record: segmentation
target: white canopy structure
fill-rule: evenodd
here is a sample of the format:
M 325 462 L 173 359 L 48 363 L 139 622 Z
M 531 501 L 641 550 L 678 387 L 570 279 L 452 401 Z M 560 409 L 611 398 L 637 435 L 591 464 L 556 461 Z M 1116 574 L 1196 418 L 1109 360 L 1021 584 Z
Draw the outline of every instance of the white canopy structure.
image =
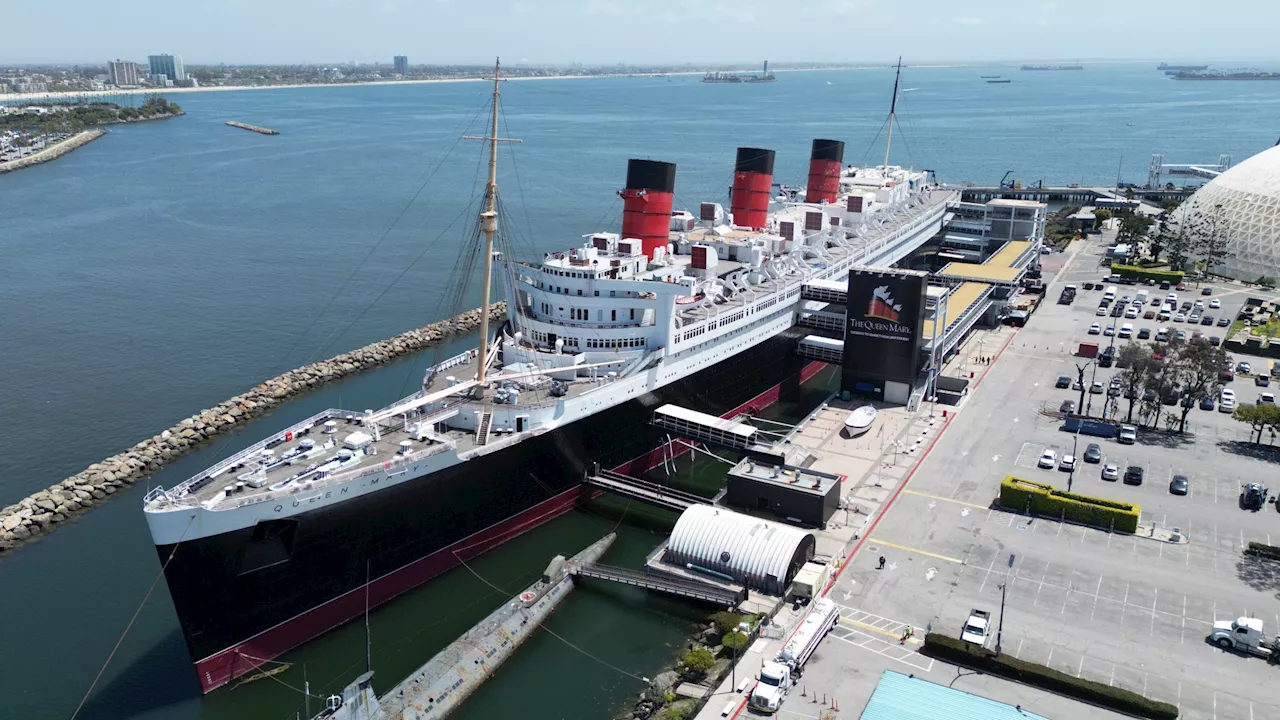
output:
M 734 581 L 750 588 L 777 595 L 781 595 L 800 568 L 814 555 L 815 539 L 811 533 L 779 522 L 765 520 L 708 505 L 694 505 L 685 510 L 674 526 L 663 560 L 667 563 L 685 566 L 694 571 L 707 570 L 732 577 Z

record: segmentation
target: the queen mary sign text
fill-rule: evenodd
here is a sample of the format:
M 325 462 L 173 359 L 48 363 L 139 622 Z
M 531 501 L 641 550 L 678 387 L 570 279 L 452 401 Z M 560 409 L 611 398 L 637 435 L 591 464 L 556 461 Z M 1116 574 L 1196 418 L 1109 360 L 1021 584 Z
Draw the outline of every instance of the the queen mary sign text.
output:
M 920 366 L 920 329 L 923 323 L 927 277 L 920 273 L 878 269 L 855 269 L 850 275 L 848 288 L 847 323 L 844 352 L 844 386 L 851 389 L 864 382 L 879 386 L 888 381 L 909 384 L 914 383 Z

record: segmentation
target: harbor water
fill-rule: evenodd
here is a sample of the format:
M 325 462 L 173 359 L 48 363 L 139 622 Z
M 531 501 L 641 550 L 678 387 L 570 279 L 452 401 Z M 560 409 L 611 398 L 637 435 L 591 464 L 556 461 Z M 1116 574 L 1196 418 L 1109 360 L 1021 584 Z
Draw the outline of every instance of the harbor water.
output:
M 0 176 L 0 254 L 7 270 L 0 286 L 0 360 L 5 428 L 0 435 L 0 506 L 12 503 L 268 377 L 479 304 L 475 282 L 464 296 L 444 293 L 483 181 L 480 146 L 457 137 L 482 133 L 487 88 L 479 83 L 184 93 L 185 117 L 113 127 L 107 136 L 52 163 Z M 503 134 L 525 140 L 502 151 L 500 181 L 512 251 L 522 260 L 576 244 L 585 232 L 618 227 L 626 159 L 644 157 L 677 162 L 676 205 L 726 200 L 736 146 L 768 147 L 778 151 L 775 180 L 801 185 L 812 137 L 846 139 L 846 162 L 880 162 L 892 75 L 886 70 L 783 73 L 771 84 L 701 84 L 698 76 L 510 82 L 504 85 Z M 1169 162 L 1213 162 L 1225 152 L 1238 161 L 1273 144 L 1280 101 L 1263 83 L 1174 83 L 1151 65 L 1092 65 L 1077 73 L 1018 73 L 1015 68 L 907 68 L 892 161 L 935 170 L 943 182 L 994 184 L 1009 170 L 1024 182 L 1103 184 L 1143 181 L 1153 151 Z M 156 579 L 159 567 L 141 512 L 142 487 L 134 487 L 26 547 L 0 557 L 0 619 L 9 671 L 0 674 L 5 717 L 69 718 Z M 459 717 L 602 717 L 622 708 L 679 650 L 700 608 L 619 589 L 590 587 L 573 593 L 547 624 L 557 636 L 539 632 L 464 708 Z M 81 712 L 80 718 L 292 718 L 306 709 L 300 690 L 307 681 L 316 695 L 337 691 L 364 668 L 364 627 L 356 622 L 284 656 L 288 671 L 201 697 L 162 579 L 151 594 Z M 675 516 L 606 499 L 551 523 L 371 613 L 375 687 L 389 688 L 501 602 L 536 577 L 554 554 L 575 552 L 615 527 L 620 535 L 606 562 L 638 566 L 664 535 Z M 434 351 L 326 386 L 175 462 L 149 481 L 170 486 L 266 433 L 327 407 L 375 408 L 415 389 Z M 708 494 L 723 470 L 703 456 L 691 472 L 686 458 L 678 482 Z M 279 137 L 243 132 L 223 124 L 232 119 L 277 129 Z M 830 382 L 820 378 L 805 402 L 818 403 Z M 1012 84 L 988 85 L 983 74 L 1005 74 Z M 788 407 L 777 412 L 796 419 L 808 408 Z

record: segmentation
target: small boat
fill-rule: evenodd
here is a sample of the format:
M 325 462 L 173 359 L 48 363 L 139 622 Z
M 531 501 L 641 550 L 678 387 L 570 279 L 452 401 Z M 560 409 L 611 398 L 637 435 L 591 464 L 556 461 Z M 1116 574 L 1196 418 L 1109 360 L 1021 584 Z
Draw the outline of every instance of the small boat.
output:
M 985 82 L 992 84 L 1008 84 L 1012 82 L 1011 79 L 989 79 Z
M 857 437 L 866 433 L 874 422 L 877 415 L 877 411 L 875 407 L 871 405 L 866 405 L 856 409 L 848 415 L 845 421 L 845 430 L 850 437 Z

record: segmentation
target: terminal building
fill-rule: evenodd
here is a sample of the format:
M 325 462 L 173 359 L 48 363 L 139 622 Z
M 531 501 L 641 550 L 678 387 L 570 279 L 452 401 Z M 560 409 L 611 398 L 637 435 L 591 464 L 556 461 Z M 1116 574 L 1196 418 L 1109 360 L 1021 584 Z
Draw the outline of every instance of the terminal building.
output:
M 948 213 L 942 234 L 940 258 L 950 260 L 934 274 L 879 268 L 853 268 L 848 282 L 810 281 L 801 288 L 804 302 L 798 324 L 819 331 L 800 340 L 797 351 L 804 357 L 844 366 L 842 389 L 852 394 L 914 407 L 929 396 L 944 402 L 958 400 L 966 383 L 939 376 L 939 369 L 977 326 L 993 326 L 1003 321 L 1021 324 L 1029 311 L 1019 297 L 1028 274 L 1038 264 L 1047 212 L 1043 202 L 998 198 L 984 203 L 955 203 Z

